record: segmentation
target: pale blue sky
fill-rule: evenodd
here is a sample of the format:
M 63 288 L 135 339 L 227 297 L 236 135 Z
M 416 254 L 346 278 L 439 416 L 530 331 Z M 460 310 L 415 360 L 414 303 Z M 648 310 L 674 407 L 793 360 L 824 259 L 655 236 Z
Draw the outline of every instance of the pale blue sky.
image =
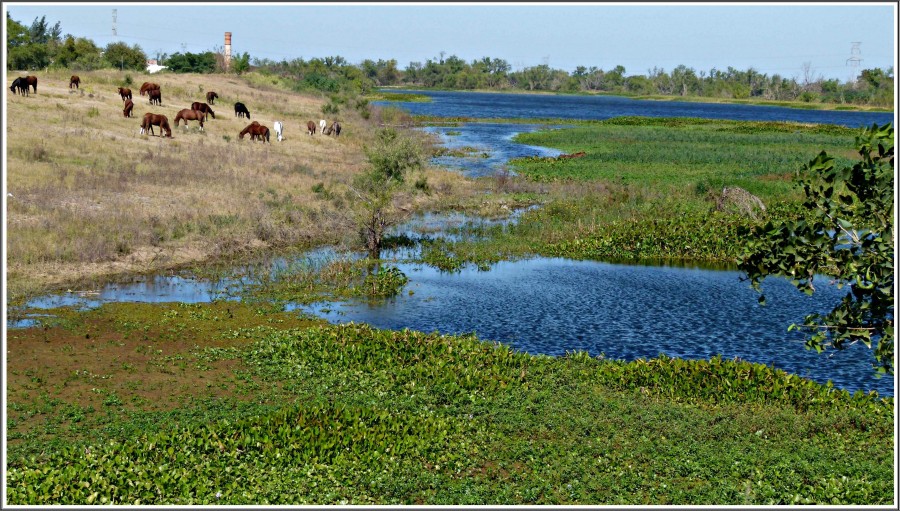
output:
M 806 62 L 815 76 L 847 80 L 852 69 L 847 65 L 853 42 L 859 42 L 860 69 L 896 66 L 897 7 L 895 2 L 843 3 L 746 3 L 700 4 L 678 3 L 634 4 L 591 3 L 551 4 L 528 3 L 512 4 L 464 3 L 436 5 L 432 3 L 411 4 L 195 3 L 119 4 L 111 3 L 7 3 L 3 6 L 13 19 L 28 26 L 37 17 L 45 16 L 50 25 L 59 21 L 63 33 L 91 39 L 100 46 L 117 41 L 139 45 L 151 58 L 158 53 L 203 52 L 224 46 L 224 31 L 232 32 L 232 53 L 249 53 L 252 58 L 287 59 L 341 56 L 354 65 L 366 59 L 396 59 L 401 70 L 411 62 L 455 55 L 469 62 L 484 57 L 504 59 L 515 69 L 543 64 L 570 72 L 580 65 L 608 70 L 622 64 L 627 75 L 644 74 L 655 67 L 670 71 L 681 63 L 699 72 L 730 67 L 801 79 Z M 114 8 L 118 37 L 112 37 Z

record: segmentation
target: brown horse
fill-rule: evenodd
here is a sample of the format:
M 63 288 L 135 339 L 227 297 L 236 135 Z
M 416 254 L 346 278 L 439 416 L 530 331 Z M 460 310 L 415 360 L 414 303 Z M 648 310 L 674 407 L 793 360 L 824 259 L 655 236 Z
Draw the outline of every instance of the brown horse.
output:
M 123 111 L 124 117 L 133 117 L 132 113 L 133 107 L 133 103 L 131 99 L 127 99 L 125 102 Z
M 149 82 L 144 82 L 141 87 L 140 90 L 140 95 L 143 96 L 149 92 L 151 90 L 157 90 L 161 88 L 158 84 Z
M 256 137 L 263 142 L 270 142 L 270 132 L 269 128 L 263 125 L 259 125 L 251 129 L 251 138 Z
M 33 92 L 36 93 L 37 91 L 37 86 L 38 80 L 36 76 L 32 76 L 30 75 L 25 77 L 26 82 L 27 86 L 29 86 L 33 87 Z
M 200 111 L 209 116 L 211 116 L 214 120 L 215 116 L 214 112 L 207 103 L 194 102 L 191 106 L 191 110 L 195 110 Z
M 165 132 L 165 136 L 171 138 L 171 129 L 167 117 L 163 115 L 150 113 L 149 112 L 144 115 L 141 126 L 141 134 L 143 134 L 149 130 L 150 134 L 154 134 L 153 126 L 159 126 L 161 131 L 160 137 L 163 137 L 163 131 Z
M 256 138 L 255 137 L 251 132 L 252 129 L 260 125 L 257 121 L 254 121 L 251 123 L 242 130 L 239 134 L 239 138 L 242 139 L 249 133 L 251 134 L 251 140 Z
M 309 135 L 313 135 L 315 134 L 317 130 L 316 123 L 313 121 L 308 121 L 307 124 L 307 131 Z
M 250 134 L 252 140 L 259 140 L 265 142 L 270 142 L 270 130 L 265 126 L 260 124 L 256 121 L 254 121 L 239 133 L 239 138 L 243 139 L 245 135 Z
M 132 96 L 132 91 L 128 88 L 118 87 L 118 92 L 124 102 L 127 99 L 131 100 Z
M 80 83 L 80 77 L 77 75 L 72 75 L 70 78 L 70 86 L 69 84 L 70 89 L 75 88 L 75 89 L 79 89 Z
M 206 114 L 199 110 L 183 109 L 176 114 L 174 122 L 176 128 L 179 124 L 179 120 L 183 120 L 185 129 L 188 129 L 188 120 L 195 120 L 199 122 L 201 132 L 202 131 Z
M 206 94 L 207 103 L 211 105 L 215 105 L 214 104 L 215 99 L 218 99 L 218 95 L 216 92 L 210 91 Z
M 156 104 L 161 106 L 161 93 L 160 89 L 152 89 L 147 92 L 149 97 L 149 101 L 151 105 L 155 103 Z
M 339 122 L 335 121 L 322 132 L 326 135 L 334 134 L 336 137 L 340 135 L 341 130 L 341 126 Z

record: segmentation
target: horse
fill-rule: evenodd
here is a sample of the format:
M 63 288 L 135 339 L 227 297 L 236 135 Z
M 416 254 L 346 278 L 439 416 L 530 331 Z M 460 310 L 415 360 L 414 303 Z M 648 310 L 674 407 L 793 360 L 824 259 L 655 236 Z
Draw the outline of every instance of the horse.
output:
M 23 77 L 17 77 L 13 82 L 10 88 L 11 92 L 20 94 L 24 96 L 28 96 L 28 88 L 26 79 Z
M 123 113 L 124 117 L 133 117 L 132 112 L 133 107 L 133 103 L 131 99 L 128 99 L 125 101 Z
M 251 129 L 251 135 L 257 137 L 260 141 L 264 142 L 270 142 L 270 132 L 269 128 L 263 125 L 259 125 Z
M 259 123 L 256 121 L 254 121 L 251 123 L 242 130 L 239 134 L 239 138 L 242 139 L 249 133 L 251 134 L 251 140 L 255 139 L 255 135 L 251 133 L 251 131 L 255 126 L 259 126 Z
M 147 92 L 149 97 L 149 101 L 151 105 L 155 103 L 161 106 L 161 93 L 160 89 L 152 89 Z
M 334 134 L 336 136 L 340 135 L 341 125 L 335 120 L 331 125 L 327 127 L 323 133 L 326 135 Z
M 235 115 L 239 117 L 245 117 L 250 120 L 250 115 L 249 111 L 245 105 L 239 101 L 234 104 Z
M 176 115 L 174 122 L 176 128 L 179 124 L 179 120 L 183 120 L 185 129 L 188 129 L 188 120 L 198 120 L 200 127 L 200 131 L 202 131 L 206 115 L 203 111 L 188 109 L 181 109 Z
M 171 129 L 167 117 L 163 115 L 150 113 L 149 112 L 144 115 L 141 126 L 141 134 L 144 134 L 148 129 L 151 135 L 154 134 L 153 130 L 153 126 L 159 126 L 161 131 L 160 137 L 163 137 L 163 131 L 165 131 L 165 136 L 171 138 Z
M 322 119 L 319 122 L 319 127 L 321 132 L 324 133 L 326 128 L 327 124 L 326 120 Z
M 127 99 L 131 100 L 132 96 L 132 91 L 128 88 L 118 87 L 118 92 L 124 102 Z
M 311 120 L 307 122 L 307 131 L 309 135 L 313 135 L 317 132 L 316 124 L 312 121 Z
M 140 95 L 143 96 L 149 92 L 151 90 L 157 90 L 161 87 L 159 85 L 151 82 L 144 82 L 141 87 L 140 90 Z
M 270 142 L 270 133 L 269 128 L 254 121 L 242 130 L 239 135 L 239 138 L 243 139 L 245 135 L 250 134 L 252 140 L 259 140 L 263 142 Z
M 214 99 L 218 99 L 218 95 L 216 92 L 210 91 L 206 93 L 207 104 L 214 105 Z
M 70 86 L 69 84 L 70 89 L 74 88 L 79 90 L 80 86 L 80 77 L 77 75 L 72 75 L 70 78 Z
M 274 123 L 273 128 L 276 134 L 277 138 L 279 142 L 283 141 L 283 123 L 280 121 L 274 121 Z
M 193 102 L 190 109 L 200 111 L 209 116 L 216 118 L 214 112 L 207 103 L 203 103 L 197 102 Z
M 25 77 L 26 83 L 27 81 L 27 86 L 29 86 L 33 87 L 33 91 L 36 95 L 37 90 L 37 86 L 38 80 L 36 76 L 32 76 L 30 75 Z

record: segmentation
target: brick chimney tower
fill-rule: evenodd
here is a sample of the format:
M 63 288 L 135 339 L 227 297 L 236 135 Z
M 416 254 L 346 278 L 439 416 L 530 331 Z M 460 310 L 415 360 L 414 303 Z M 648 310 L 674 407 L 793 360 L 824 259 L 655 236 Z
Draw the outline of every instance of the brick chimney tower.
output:
M 230 69 L 231 53 L 231 32 L 225 32 L 224 57 L 225 67 L 226 73 Z

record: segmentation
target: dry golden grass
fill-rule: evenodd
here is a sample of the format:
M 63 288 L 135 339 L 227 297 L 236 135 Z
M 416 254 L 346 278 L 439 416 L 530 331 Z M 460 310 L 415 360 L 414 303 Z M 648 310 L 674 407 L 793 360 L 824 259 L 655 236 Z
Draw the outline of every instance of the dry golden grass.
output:
M 6 172 L 7 196 L 7 293 L 12 300 L 53 289 L 134 272 L 148 272 L 263 250 L 356 242 L 356 229 L 348 212 L 353 203 L 327 200 L 311 190 L 320 183 L 339 197 L 354 175 L 366 167 L 364 148 L 373 138 L 377 127 L 348 106 L 335 117 L 344 125 L 340 138 L 306 134 L 306 121 L 322 119 L 321 109 L 328 99 L 316 94 L 302 94 L 252 84 L 234 75 L 150 74 L 109 71 L 81 72 L 81 90 L 69 90 L 69 71 L 38 72 L 38 92 L 28 97 L 8 95 Z M 452 172 L 428 169 L 424 172 L 434 194 L 403 193 L 399 198 L 408 209 L 429 208 L 477 193 L 478 185 Z M 270 145 L 237 137 L 249 120 L 235 117 L 233 105 L 238 100 L 247 105 L 252 119 L 272 128 L 274 120 L 283 121 L 285 141 L 278 143 L 273 132 Z M 216 91 L 220 97 L 212 107 L 217 117 L 206 120 L 204 132 L 192 121 L 188 128 L 174 126 L 175 114 L 195 101 L 205 102 L 205 92 Z M 140 120 L 146 111 L 166 115 L 173 129 L 172 139 L 139 134 Z M 123 102 L 116 90 L 131 75 L 135 117 L 123 118 Z M 144 80 L 161 84 L 162 106 L 149 105 L 149 98 L 137 93 Z

